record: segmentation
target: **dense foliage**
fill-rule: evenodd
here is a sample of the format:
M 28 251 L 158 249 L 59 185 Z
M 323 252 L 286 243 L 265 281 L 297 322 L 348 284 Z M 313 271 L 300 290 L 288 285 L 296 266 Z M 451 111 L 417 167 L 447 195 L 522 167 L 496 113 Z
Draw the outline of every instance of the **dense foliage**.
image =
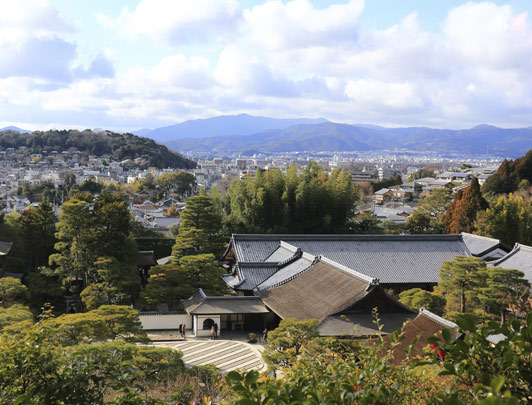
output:
M 509 161 L 505 159 L 499 167 L 496 173 L 488 177 L 482 188 L 483 191 L 487 196 L 492 197 L 501 194 L 513 193 L 520 188 L 528 188 L 532 181 L 532 149 L 526 155 L 513 161 Z
M 255 176 L 247 176 L 240 180 L 233 181 L 225 197 L 224 206 L 226 213 L 226 224 L 231 233 L 343 233 L 349 228 L 349 222 L 353 216 L 358 194 L 356 186 L 351 183 L 351 175 L 338 169 L 327 175 L 315 162 L 299 174 L 296 165 L 291 166 L 285 174 L 275 168 L 264 173 L 257 171 Z
M 95 132 L 91 130 L 80 131 L 76 130 L 50 130 L 45 132 L 37 131 L 30 134 L 11 131 L 0 132 L 0 148 L 18 148 L 22 146 L 26 147 L 30 153 L 40 153 L 44 151 L 65 151 L 72 147 L 83 153 L 99 156 L 110 155 L 116 161 L 140 158 L 147 159 L 148 165 L 162 168 L 169 167 L 190 169 L 196 166 L 194 162 L 174 152 L 150 139 L 127 133 L 120 134 L 109 131 Z
M 464 318 L 458 319 L 458 339 L 448 330 L 430 339 L 432 349 L 427 348 L 425 359 L 411 356 L 413 345 L 407 347 L 405 359 L 399 364 L 393 363 L 395 345 L 403 338 L 401 329 L 395 332 L 385 339 L 381 338 L 371 341 L 355 341 L 320 338 L 301 340 L 302 346 L 297 362 L 290 364 L 278 378 L 261 376 L 255 371 L 245 373 L 231 372 L 225 377 L 232 390 L 226 403 L 247 404 L 417 404 L 514 404 L 529 402 L 532 398 L 531 383 L 532 313 L 524 323 L 514 319 L 499 325 L 493 322 L 477 328 L 471 320 Z M 492 336 L 504 336 L 497 343 L 493 343 Z M 293 334 L 286 333 L 284 338 L 291 339 Z
M 440 280 L 432 292 L 416 288 L 401 292 L 399 298 L 402 303 L 416 310 L 422 307 L 450 319 L 455 319 L 459 316 L 466 315 L 477 320 L 493 320 L 498 318 L 503 322 L 509 315 L 515 318 L 522 318 L 530 309 L 530 283 L 524 278 L 524 273 L 518 270 L 495 267 L 488 267 L 485 262 L 476 257 L 462 256 L 457 256 L 452 260 L 445 261 L 440 270 Z
M 12 329 L 7 333 L 0 335 L 0 402 L 4 404 L 48 404 L 52 405 L 69 404 L 115 404 L 142 405 L 180 403 L 188 403 L 201 400 L 204 396 L 216 394 L 214 383 L 217 374 L 208 368 L 196 367 L 188 371 L 184 367 L 181 353 L 170 348 L 159 348 L 133 345 L 122 340 L 105 340 L 115 337 L 105 333 L 105 327 L 96 327 L 97 320 L 78 321 L 85 326 L 73 329 L 70 334 L 76 341 L 65 339 L 69 321 L 51 318 L 45 313 L 41 321 L 35 325 L 29 324 Z M 116 325 L 128 325 L 116 319 Z M 95 335 L 94 330 L 100 331 L 102 335 Z M 89 313 L 76 315 L 88 317 Z M 106 308 L 107 314 L 114 309 Z M 87 326 L 92 322 L 94 327 Z
M 508 247 L 512 247 L 516 242 L 527 245 L 532 245 L 532 205 L 530 200 L 526 200 L 520 196 L 510 194 L 506 196 L 502 195 L 492 200 L 488 208 L 484 211 L 479 212 L 477 216 L 476 232 L 482 235 L 498 239 Z
M 433 190 L 419 201 L 416 208 L 407 220 L 407 229 L 414 234 L 437 234 L 444 233 L 444 218 L 448 209 L 451 204 L 452 198 L 451 192 L 446 188 Z
M 63 279 L 65 285 L 73 294 L 81 294 L 86 307 L 95 308 L 103 304 L 130 304 L 139 296 L 140 280 L 136 266 L 137 246 L 131 238 L 131 218 L 126 203 L 119 194 L 103 193 L 96 197 L 86 193 L 76 195 L 62 205 L 62 212 L 57 225 L 57 242 L 55 247 L 58 252 L 50 256 L 50 264 L 57 275 Z

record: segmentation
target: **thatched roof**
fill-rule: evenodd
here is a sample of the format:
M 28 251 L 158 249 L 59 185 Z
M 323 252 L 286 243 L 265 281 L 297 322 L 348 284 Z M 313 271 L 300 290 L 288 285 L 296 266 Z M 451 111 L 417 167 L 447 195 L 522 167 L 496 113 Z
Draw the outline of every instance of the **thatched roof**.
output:
M 315 318 L 321 321 L 330 315 L 338 313 L 354 304 L 369 294 L 375 285 L 372 279 L 325 259 L 321 259 L 311 267 L 296 277 L 279 286 L 265 290 L 260 290 L 256 292 L 262 299 L 266 306 L 282 318 L 293 318 L 300 320 Z

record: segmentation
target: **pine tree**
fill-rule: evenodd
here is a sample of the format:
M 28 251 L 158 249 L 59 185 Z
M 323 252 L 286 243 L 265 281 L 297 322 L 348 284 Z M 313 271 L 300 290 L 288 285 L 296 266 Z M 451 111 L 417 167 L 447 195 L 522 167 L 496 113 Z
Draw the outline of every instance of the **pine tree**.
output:
M 482 271 L 486 268 L 486 263 L 479 258 L 463 256 L 457 256 L 451 261 L 445 261 L 440 270 L 440 280 L 437 287 L 437 291 L 446 299 L 446 304 L 445 311 L 448 316 L 453 317 L 453 314 L 458 313 L 463 314 L 472 310 L 469 304 L 469 300 L 474 301 L 475 295 L 474 291 L 477 285 L 479 285 L 484 274 Z

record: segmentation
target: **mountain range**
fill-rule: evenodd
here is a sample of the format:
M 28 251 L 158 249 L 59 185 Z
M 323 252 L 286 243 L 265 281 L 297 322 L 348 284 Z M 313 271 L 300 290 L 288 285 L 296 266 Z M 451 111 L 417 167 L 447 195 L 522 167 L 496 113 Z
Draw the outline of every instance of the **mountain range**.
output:
M 375 125 L 334 123 L 323 119 L 277 119 L 243 114 L 235 116 L 221 116 L 208 119 L 186 121 L 182 123 L 153 130 L 137 131 L 137 134 L 146 136 L 177 150 L 196 152 L 242 152 L 250 150 L 261 152 L 377 151 L 382 150 L 401 150 L 417 152 L 484 154 L 488 153 L 493 156 L 517 157 L 532 148 L 532 128 L 505 129 L 489 125 L 479 125 L 469 129 L 454 130 L 419 127 L 387 128 Z
M 180 139 L 188 138 L 193 139 L 207 137 L 249 135 L 272 129 L 281 129 L 300 124 L 316 124 L 328 121 L 322 118 L 314 119 L 305 118 L 291 119 L 280 119 L 265 117 L 258 117 L 245 114 L 213 117 L 206 119 L 201 119 L 191 120 L 169 126 L 159 128 L 152 130 L 148 129 L 144 129 L 133 131 L 134 134 L 151 138 L 158 142 L 165 143 Z

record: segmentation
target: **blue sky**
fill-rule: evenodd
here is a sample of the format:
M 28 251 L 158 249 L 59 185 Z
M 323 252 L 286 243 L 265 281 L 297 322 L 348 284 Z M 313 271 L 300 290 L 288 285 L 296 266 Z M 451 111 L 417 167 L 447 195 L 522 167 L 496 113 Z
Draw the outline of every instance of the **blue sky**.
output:
M 532 28 L 530 14 L 532 3 L 527 0 L 490 1 L 364 0 L 341 1 L 309 0 L 266 1 L 262 0 L 144 0 L 126 1 L 82 0 L 0 0 L 0 126 L 15 125 L 28 129 L 65 128 L 107 128 L 122 131 L 163 126 L 189 119 L 241 113 L 279 117 L 324 117 L 333 121 L 398 126 L 423 125 L 444 128 L 466 128 L 482 123 L 511 127 L 532 126 Z

